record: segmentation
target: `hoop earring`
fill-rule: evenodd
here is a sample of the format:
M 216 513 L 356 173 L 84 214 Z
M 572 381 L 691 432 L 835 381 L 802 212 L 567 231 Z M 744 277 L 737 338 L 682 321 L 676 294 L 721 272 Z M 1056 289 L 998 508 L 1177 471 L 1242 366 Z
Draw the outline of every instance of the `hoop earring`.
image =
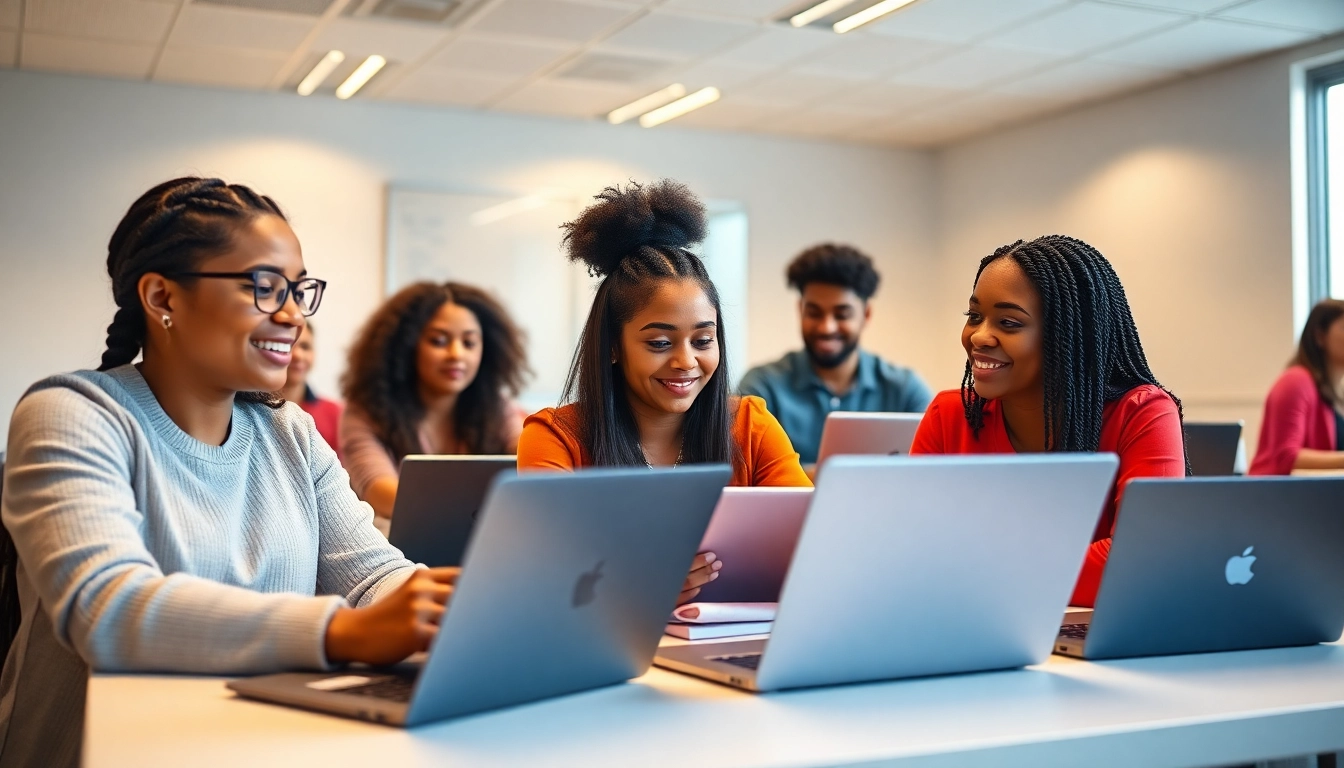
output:
M 172 321 L 171 317 L 165 314 L 161 319 L 162 324 L 165 330 L 172 328 Z

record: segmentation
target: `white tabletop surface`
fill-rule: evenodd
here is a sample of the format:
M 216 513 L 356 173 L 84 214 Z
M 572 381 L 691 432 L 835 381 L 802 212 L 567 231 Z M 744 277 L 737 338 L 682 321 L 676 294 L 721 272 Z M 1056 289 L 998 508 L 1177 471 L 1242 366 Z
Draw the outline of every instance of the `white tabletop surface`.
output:
M 219 678 L 95 675 L 89 689 L 85 761 L 88 766 L 406 766 L 777 766 L 863 765 L 1186 766 L 1221 764 L 1344 749 L 1344 645 L 1090 663 L 1054 657 L 1045 664 L 1023 670 L 754 695 L 657 669 L 628 684 L 405 731 L 236 698 Z

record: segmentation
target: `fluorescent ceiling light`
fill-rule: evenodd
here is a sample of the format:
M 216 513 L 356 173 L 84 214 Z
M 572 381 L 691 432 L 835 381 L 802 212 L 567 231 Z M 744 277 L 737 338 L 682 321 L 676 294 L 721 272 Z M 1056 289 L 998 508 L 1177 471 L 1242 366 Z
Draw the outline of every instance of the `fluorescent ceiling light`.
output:
M 318 62 L 310 72 L 299 84 L 297 88 L 297 93 L 302 96 L 311 95 L 326 79 L 331 73 L 345 58 L 345 54 L 338 50 L 331 50 Z
M 386 65 L 386 59 L 378 55 L 370 55 L 336 90 L 335 95 L 340 99 L 347 99 L 351 97 L 358 91 L 379 71 Z
M 801 28 L 827 15 L 853 3 L 856 0 L 825 0 L 797 14 L 790 18 L 790 24 L 796 28 Z
M 894 12 L 910 4 L 916 0 L 884 0 L 878 3 L 841 20 L 833 24 L 833 31 L 842 34 Z
M 677 83 L 641 98 L 631 103 L 611 111 L 607 117 L 610 124 L 618 125 L 686 95 L 686 90 L 683 84 Z
M 651 128 L 679 117 L 716 101 L 721 97 L 718 89 L 713 87 L 705 87 L 691 94 L 645 114 L 639 120 L 641 126 Z
M 473 213 L 469 216 L 471 223 L 475 226 L 483 226 L 529 210 L 533 210 L 547 205 L 548 200 L 540 195 L 530 195 L 502 203 Z

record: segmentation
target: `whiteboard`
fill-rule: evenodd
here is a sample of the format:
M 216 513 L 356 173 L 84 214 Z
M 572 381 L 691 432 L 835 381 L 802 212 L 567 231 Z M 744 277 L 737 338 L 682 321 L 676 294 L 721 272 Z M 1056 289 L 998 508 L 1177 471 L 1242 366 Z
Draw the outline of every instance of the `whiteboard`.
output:
M 598 281 L 588 276 L 584 267 L 570 263 L 561 249 L 561 224 L 575 219 L 587 201 L 564 195 L 523 195 L 447 192 L 392 186 L 388 194 L 386 292 L 389 296 L 407 285 L 420 280 L 465 282 L 494 293 L 527 336 L 528 361 L 533 374 L 519 400 L 531 410 L 558 404 L 582 327 L 587 317 Z M 702 253 L 722 298 L 731 376 L 735 384 L 746 349 L 746 217 L 740 206 L 729 203 L 710 204 L 710 233 Z

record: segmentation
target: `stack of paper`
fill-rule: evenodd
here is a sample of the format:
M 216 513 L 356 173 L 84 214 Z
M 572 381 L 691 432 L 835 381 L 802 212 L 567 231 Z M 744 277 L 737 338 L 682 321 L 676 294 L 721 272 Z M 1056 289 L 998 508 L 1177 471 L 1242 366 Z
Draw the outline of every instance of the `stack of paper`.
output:
M 667 626 L 666 633 L 672 636 L 690 640 L 708 639 L 763 634 L 770 632 L 777 608 L 777 602 L 763 603 L 692 603 L 678 607 L 673 613 L 673 622 Z

